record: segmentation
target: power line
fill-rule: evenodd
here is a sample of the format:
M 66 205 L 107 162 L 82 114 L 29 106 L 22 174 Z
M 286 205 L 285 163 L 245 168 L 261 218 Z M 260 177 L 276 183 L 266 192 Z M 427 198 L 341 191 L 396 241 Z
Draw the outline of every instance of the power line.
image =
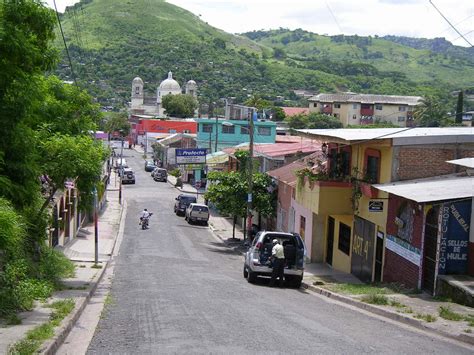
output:
M 430 3 L 443 18 L 459 35 L 462 38 L 472 47 L 474 46 L 466 39 L 462 33 L 457 30 L 457 29 L 446 17 L 435 5 L 431 0 L 429 0 Z
M 53 0 L 54 5 L 57 18 L 59 26 L 63 41 L 66 51 L 70 67 L 72 78 L 73 76 L 73 80 L 76 86 L 79 87 L 77 83 L 75 74 L 74 72 L 72 63 L 68 48 L 66 42 L 63 30 L 60 19 L 59 13 L 57 9 L 56 0 Z

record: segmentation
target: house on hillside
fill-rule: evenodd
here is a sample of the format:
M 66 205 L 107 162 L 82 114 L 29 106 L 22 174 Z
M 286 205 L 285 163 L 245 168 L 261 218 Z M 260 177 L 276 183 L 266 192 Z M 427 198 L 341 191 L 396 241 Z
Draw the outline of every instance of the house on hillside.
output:
M 325 262 L 340 271 L 352 273 L 365 282 L 377 282 L 397 279 L 411 285 L 432 291 L 430 270 L 427 266 L 431 251 L 426 245 L 431 245 L 420 229 L 430 230 L 435 223 L 430 212 L 433 204 L 448 203 L 458 200 L 458 195 L 447 193 L 456 190 L 448 183 L 440 185 L 438 176 L 459 173 L 459 166 L 448 163 L 449 160 L 474 157 L 474 134 L 471 128 L 451 127 L 447 128 L 426 128 L 402 129 L 398 128 L 372 129 L 333 129 L 299 130 L 300 135 L 324 142 L 325 164 L 316 164 L 316 169 L 305 168 L 299 171 L 294 201 L 311 211 L 312 239 L 310 254 L 313 261 Z M 418 194 L 437 197 L 419 200 L 417 196 L 399 194 L 394 190 L 388 191 L 390 184 L 403 186 L 407 180 L 415 180 L 413 190 Z M 469 178 L 457 180 L 456 185 L 462 184 L 473 188 Z M 441 235 L 437 233 L 435 247 L 439 248 Z M 411 201 L 404 204 L 403 199 Z M 423 186 L 420 192 L 418 186 Z
M 373 94 L 339 93 L 333 94 L 321 93 L 308 99 L 309 103 L 309 111 L 326 114 L 338 118 L 344 127 L 351 125 L 362 125 L 387 122 L 402 127 L 410 127 L 414 125 L 414 118 L 413 113 L 416 106 L 421 102 L 422 98 L 417 96 L 371 95 Z

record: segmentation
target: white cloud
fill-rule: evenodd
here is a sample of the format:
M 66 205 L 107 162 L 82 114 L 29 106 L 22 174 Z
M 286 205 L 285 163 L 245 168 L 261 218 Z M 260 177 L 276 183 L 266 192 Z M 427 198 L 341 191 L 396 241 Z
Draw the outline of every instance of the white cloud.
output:
M 439 37 L 445 37 L 449 40 L 456 39 L 455 44 L 465 46 L 467 45 L 430 4 L 427 0 L 328 0 L 322 1 L 294 0 L 168 0 L 167 1 L 190 11 L 197 15 L 201 15 L 201 19 L 218 28 L 231 33 L 237 33 L 262 29 L 288 28 L 293 29 L 300 28 L 320 34 L 332 34 L 384 35 L 388 34 L 430 38 Z M 474 43 L 474 2 L 470 0 L 434 0 L 433 2 L 443 13 L 470 42 Z M 59 11 L 64 11 L 65 6 L 73 4 L 77 0 L 56 0 Z M 52 4 L 52 0 L 46 2 Z

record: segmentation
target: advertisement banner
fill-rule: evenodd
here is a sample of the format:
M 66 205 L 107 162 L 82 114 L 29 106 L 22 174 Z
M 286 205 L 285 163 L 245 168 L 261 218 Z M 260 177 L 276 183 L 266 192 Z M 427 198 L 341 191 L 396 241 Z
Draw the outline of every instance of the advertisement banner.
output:
M 204 164 L 206 163 L 206 159 L 207 149 L 199 148 L 191 148 L 187 149 L 176 149 L 176 164 Z
M 467 272 L 468 260 L 468 252 L 469 234 L 471 211 L 471 200 L 452 203 L 446 203 L 442 205 L 440 224 L 439 266 L 438 270 L 439 274 L 464 274 Z

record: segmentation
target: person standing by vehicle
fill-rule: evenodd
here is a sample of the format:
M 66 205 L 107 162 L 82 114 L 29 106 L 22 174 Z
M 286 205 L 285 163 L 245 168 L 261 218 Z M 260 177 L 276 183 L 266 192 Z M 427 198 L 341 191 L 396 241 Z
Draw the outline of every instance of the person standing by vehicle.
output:
M 271 258 L 273 268 L 271 278 L 269 285 L 270 287 L 274 287 L 277 277 L 279 280 L 279 286 L 283 288 L 284 276 L 284 267 L 285 263 L 284 250 L 283 246 L 279 243 L 278 239 L 273 239 L 272 243 L 273 243 L 272 253 Z

